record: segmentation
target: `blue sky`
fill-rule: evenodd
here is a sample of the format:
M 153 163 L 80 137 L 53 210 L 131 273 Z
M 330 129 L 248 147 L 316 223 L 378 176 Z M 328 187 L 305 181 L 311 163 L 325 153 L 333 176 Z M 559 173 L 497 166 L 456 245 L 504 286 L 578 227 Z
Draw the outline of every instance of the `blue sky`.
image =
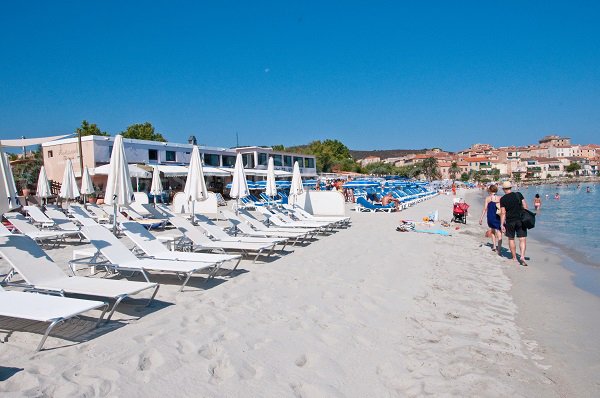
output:
M 576 143 L 600 142 L 600 2 L 586 2 L 403 2 L 399 1 L 359 2 L 229 2 L 32 1 L 28 2 L 3 2 L 0 8 L 0 138 L 29 137 L 72 132 L 84 118 L 113 134 L 133 123 L 149 121 L 170 140 L 181 142 L 193 133 L 203 145 L 234 146 L 238 132 L 240 145 L 302 144 L 317 139 L 339 139 L 353 149 L 419 148 L 436 146 L 455 151 L 478 141 L 499 145 L 535 143 L 544 134 L 570 135 Z

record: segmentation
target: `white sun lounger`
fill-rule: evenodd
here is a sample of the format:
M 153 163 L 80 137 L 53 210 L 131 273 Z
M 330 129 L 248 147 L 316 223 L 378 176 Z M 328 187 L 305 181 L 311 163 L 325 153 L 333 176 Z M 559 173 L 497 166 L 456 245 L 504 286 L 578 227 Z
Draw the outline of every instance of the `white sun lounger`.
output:
M 232 212 L 228 210 L 221 210 L 220 212 L 223 217 L 229 221 L 240 234 L 247 236 L 277 237 L 293 240 L 293 245 L 299 242 L 303 242 L 309 238 L 310 233 L 291 231 L 293 230 L 283 231 L 255 230 L 248 222 L 246 222 L 237 216 Z
M 85 300 L 17 291 L 10 291 L 4 290 L 0 285 L 0 316 L 50 323 L 35 351 L 40 351 L 53 328 L 57 325 L 69 319 L 89 311 L 103 307 L 102 313 L 98 319 L 96 326 L 101 322 L 108 308 L 108 304 L 100 301 Z
M 125 207 L 120 209 L 127 213 L 127 216 L 123 215 L 119 210 L 117 213 L 117 221 L 119 224 L 132 220 L 137 222 L 143 225 L 149 229 L 164 228 L 166 224 L 166 219 L 146 219 L 131 209 Z M 105 211 L 109 210 L 108 206 L 104 206 Z
M 231 272 L 235 270 L 241 261 L 242 255 L 235 255 L 211 253 L 185 252 L 168 250 L 157 238 L 144 227 L 138 223 L 131 221 L 121 224 L 124 233 L 132 242 L 148 256 L 154 258 L 167 260 L 201 262 L 212 264 L 215 270 L 210 274 L 213 276 L 218 272 L 222 264 L 227 261 L 237 261 Z
M 75 220 L 83 226 L 92 226 L 101 225 L 110 228 L 112 225 L 105 223 L 100 224 L 81 206 L 75 206 L 71 205 L 69 209 L 70 213 Z
M 256 253 L 254 259 L 254 263 L 265 251 L 268 258 L 272 253 L 276 244 L 272 243 L 235 242 L 213 241 L 190 222 L 184 218 L 173 214 L 168 220 L 184 235 L 182 239 L 184 241 L 186 240 L 191 241 L 195 250 L 217 250 L 224 252 L 229 250 L 240 251 L 245 255 L 252 253 Z
M 280 219 L 285 223 L 312 226 L 318 228 L 332 228 L 337 224 L 334 222 L 321 221 L 299 220 L 295 220 L 291 217 L 279 207 L 274 207 L 271 209 L 265 209 L 276 216 Z
M 29 217 L 34 225 L 38 225 L 43 228 L 51 228 L 55 226 L 54 221 L 49 218 L 46 214 L 44 214 L 40 208 L 36 206 L 24 206 L 23 208 L 27 213 Z
M 146 218 L 150 218 L 160 220 L 164 220 L 168 218 L 159 212 L 155 210 L 154 206 L 150 204 L 143 204 L 134 201 L 128 206 L 140 215 Z
M 53 220 L 57 228 L 64 231 L 79 231 L 79 227 L 61 211 L 53 208 L 46 208 L 46 215 Z
M 281 227 L 282 228 L 271 225 L 272 226 L 266 226 L 263 222 L 258 219 L 246 209 L 238 209 L 239 215 L 257 230 L 262 231 L 269 231 L 301 233 L 308 233 L 311 237 L 315 235 L 320 231 L 316 228 L 302 228 L 298 227 L 293 229 Z
M 350 217 L 346 217 L 326 216 L 316 216 L 309 213 L 302 208 L 293 206 L 288 204 L 283 204 L 282 207 L 289 212 L 293 213 L 297 218 L 302 219 L 309 221 L 326 222 L 332 222 L 341 226 L 346 225 L 350 223 L 351 219 Z
M 315 223 L 292 221 L 284 221 L 280 216 L 280 214 L 275 214 L 270 211 L 264 207 L 257 207 L 257 210 L 266 218 L 268 222 L 273 224 L 278 227 L 283 228 L 313 228 L 318 230 L 324 232 L 329 228 L 329 225 L 324 225 L 320 223 Z
M 94 226 L 86 226 L 82 227 L 82 232 L 90 242 L 102 255 L 109 263 L 109 268 L 116 271 L 127 271 L 140 272 L 148 282 L 149 280 L 148 271 L 153 271 L 173 273 L 186 276 L 181 286 L 180 291 L 182 291 L 193 274 L 199 271 L 205 270 L 209 270 L 209 275 L 214 274 L 211 272 L 216 267 L 215 263 L 182 261 L 151 258 L 138 258 L 118 239 L 108 230 L 99 225 Z M 80 260 L 73 260 L 69 263 L 74 271 L 74 265 L 81 262 Z M 103 265 L 99 261 L 98 263 L 90 265 Z
M 107 318 L 108 322 L 120 302 L 127 297 L 148 289 L 154 289 L 153 293 L 148 302 L 148 306 L 155 296 L 159 288 L 159 284 L 142 282 L 93 278 L 66 275 L 35 242 L 34 240 L 26 236 L 13 234 L 9 236 L 0 236 L 0 254 L 12 267 L 5 281 L 13 275 L 14 271 L 18 272 L 28 285 L 36 291 L 57 293 L 61 295 L 66 294 L 74 294 L 108 298 L 116 300 Z
M 196 219 L 199 227 L 202 229 L 216 241 L 231 242 L 274 243 L 283 245 L 282 249 L 286 246 L 288 239 L 286 238 L 260 237 L 232 236 L 228 234 L 220 227 L 215 224 L 203 214 L 196 214 Z
M 6 213 L 4 216 L 23 234 L 28 236 L 41 244 L 51 244 L 57 245 L 61 242 L 64 242 L 66 236 L 74 235 L 78 235 L 77 231 L 70 232 L 47 230 L 42 231 L 32 224 L 29 223 L 25 217 L 18 213 Z
M 96 219 L 97 223 L 109 223 L 111 222 L 112 212 L 107 212 L 103 209 L 100 207 L 96 205 L 89 205 L 84 209 L 87 209 L 87 213 L 90 214 L 91 212 L 92 217 Z M 81 206 L 77 207 L 81 208 Z M 76 206 L 71 206 L 74 207 Z

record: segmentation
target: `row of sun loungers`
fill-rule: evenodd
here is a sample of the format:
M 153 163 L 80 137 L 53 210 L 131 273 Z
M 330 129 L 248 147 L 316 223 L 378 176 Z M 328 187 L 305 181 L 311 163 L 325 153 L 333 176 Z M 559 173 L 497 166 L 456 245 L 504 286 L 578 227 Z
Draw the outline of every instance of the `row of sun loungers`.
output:
M 12 267 L 1 285 L 18 287 L 26 291 L 6 291 L 0 287 L 0 316 L 20 318 L 49 324 L 36 350 L 41 350 L 49 334 L 57 324 L 92 310 L 102 310 L 97 323 L 110 321 L 119 304 L 126 298 L 145 291 L 149 292 L 148 306 L 158 292 L 159 284 L 153 281 L 155 272 L 176 274 L 182 281 L 179 291 L 183 290 L 194 275 L 202 274 L 207 281 L 217 276 L 226 276 L 236 270 L 243 256 L 252 256 L 254 263 L 261 256 L 268 257 L 274 254 L 277 245 L 282 252 L 286 246 L 306 243 L 320 234 L 326 234 L 337 228 L 346 228 L 349 224 L 349 217 L 315 217 L 292 207 L 277 209 L 261 208 L 260 213 L 264 218 L 264 222 L 243 208 L 238 215 L 224 208 L 218 215 L 229 222 L 230 229 L 224 229 L 203 215 L 195 215 L 197 226 L 182 215 L 172 213 L 168 207 L 134 204 L 116 215 L 119 230 L 135 247 L 130 249 L 109 230 L 113 221 L 109 209 L 93 206 L 84 207 L 77 205 L 70 206 L 71 219 L 59 208 L 47 206 L 45 211 L 32 205 L 24 208 L 27 218 L 19 213 L 8 213 L 4 216 L 21 234 L 12 233 L 0 223 L 0 256 Z M 64 272 L 42 249 L 41 245 L 54 246 L 65 244 L 70 237 L 87 240 L 93 246 L 92 250 L 73 250 L 74 258 L 68 263 L 72 275 Z M 120 279 L 84 277 L 76 275 L 81 267 L 92 268 L 109 276 L 126 273 L 141 274 L 145 282 Z M 172 225 L 179 235 L 168 237 L 171 250 L 149 231 L 157 225 Z M 233 264 L 227 274 L 220 272 L 224 263 Z M 24 283 L 12 282 L 17 273 Z M 64 295 L 76 295 L 83 298 L 68 298 Z

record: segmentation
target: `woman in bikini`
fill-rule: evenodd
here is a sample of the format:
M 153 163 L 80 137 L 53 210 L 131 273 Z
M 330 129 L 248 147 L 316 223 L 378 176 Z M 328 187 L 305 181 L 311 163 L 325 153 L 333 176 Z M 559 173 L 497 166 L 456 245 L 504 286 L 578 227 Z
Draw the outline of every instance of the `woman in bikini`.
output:
M 479 222 L 482 226 L 483 218 L 487 212 L 487 222 L 490 229 L 492 242 L 492 250 L 497 252 L 501 257 L 502 239 L 502 234 L 501 230 L 500 217 L 497 213 L 498 205 L 500 199 L 496 194 L 499 188 L 495 185 L 491 185 L 488 189 L 489 196 L 485 200 L 482 213 Z
M 541 199 L 539 194 L 536 194 L 533 202 L 534 204 L 535 211 L 538 211 L 541 207 Z

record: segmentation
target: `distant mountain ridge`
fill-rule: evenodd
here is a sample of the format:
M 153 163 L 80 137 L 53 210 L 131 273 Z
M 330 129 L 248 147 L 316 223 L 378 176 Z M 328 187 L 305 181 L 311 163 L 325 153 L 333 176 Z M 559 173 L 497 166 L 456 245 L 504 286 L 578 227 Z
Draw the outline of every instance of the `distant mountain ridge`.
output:
M 352 157 L 356 160 L 363 159 L 370 156 L 380 157 L 381 159 L 399 157 L 405 156 L 409 154 L 422 154 L 426 153 L 427 149 L 392 149 L 390 150 L 369 150 L 371 151 L 363 150 L 350 150 Z

